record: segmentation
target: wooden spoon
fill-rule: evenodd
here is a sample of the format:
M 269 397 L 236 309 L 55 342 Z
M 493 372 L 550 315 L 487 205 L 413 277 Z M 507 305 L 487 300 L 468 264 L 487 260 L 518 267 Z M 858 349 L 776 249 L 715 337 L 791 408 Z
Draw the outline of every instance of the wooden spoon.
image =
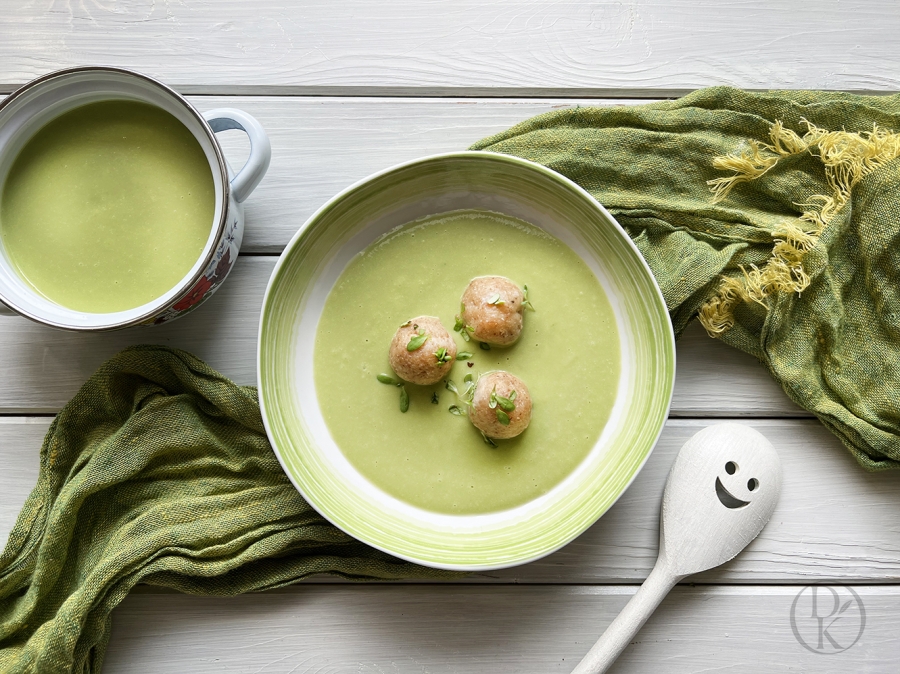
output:
M 630 642 L 669 591 L 686 576 L 708 570 L 732 559 L 758 535 L 773 513 L 781 488 L 781 465 L 777 454 L 767 439 L 754 429 L 738 424 L 726 423 L 708 427 L 694 435 L 680 450 L 667 479 L 662 505 L 658 560 L 645 582 L 575 669 L 573 674 L 599 674 L 606 671 Z

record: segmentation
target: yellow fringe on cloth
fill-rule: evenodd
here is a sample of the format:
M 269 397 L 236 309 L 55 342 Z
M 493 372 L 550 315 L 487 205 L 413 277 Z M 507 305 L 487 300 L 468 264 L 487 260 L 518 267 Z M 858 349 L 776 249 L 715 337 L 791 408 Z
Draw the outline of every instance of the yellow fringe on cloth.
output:
M 808 130 L 802 137 L 777 120 L 770 128 L 770 143 L 748 140 L 748 148 L 737 154 L 716 157 L 712 164 L 719 169 L 732 171 L 734 175 L 708 180 L 715 202 L 722 201 L 737 184 L 757 179 L 774 167 L 781 158 L 808 151 L 822 161 L 831 195 L 813 195 L 808 203 L 801 205 L 807 208 L 795 221 L 785 222 L 774 233 L 774 245 L 771 257 L 761 269 L 752 264 L 749 270 L 742 267 L 743 278 L 723 278 L 716 295 L 701 307 L 698 319 L 710 335 L 716 338 L 734 325 L 733 310 L 741 302 L 754 301 L 766 306 L 766 298 L 779 291 L 802 292 L 811 282 L 802 265 L 804 254 L 814 246 L 825 227 L 849 200 L 851 191 L 858 181 L 885 163 L 900 156 L 900 134 L 874 126 L 871 132 L 826 131 L 802 119 Z

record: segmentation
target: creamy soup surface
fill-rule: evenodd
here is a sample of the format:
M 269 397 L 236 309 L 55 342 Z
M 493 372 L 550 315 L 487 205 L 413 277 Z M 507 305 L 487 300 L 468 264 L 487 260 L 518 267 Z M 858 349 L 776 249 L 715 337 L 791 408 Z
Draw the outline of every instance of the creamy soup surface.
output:
M 215 207 L 215 187 L 207 158 L 193 134 L 171 114 L 145 103 L 121 100 L 92 103 L 68 111 L 39 130 L 19 152 L 5 180 L 0 201 L 0 233 L 6 253 L 21 277 L 46 298 L 68 308 L 85 312 L 106 313 L 131 309 L 156 299 L 175 287 L 196 263 L 212 230 Z
M 314 376 L 318 400 L 329 431 L 346 458 L 369 481 L 400 500 L 431 511 L 455 514 L 487 513 L 517 506 L 546 493 L 573 471 L 596 443 L 612 411 L 620 373 L 620 345 L 612 308 L 596 276 L 568 246 L 526 222 L 487 211 L 456 211 L 411 222 L 382 237 L 350 262 L 328 296 L 317 331 L 314 355 Z M 457 342 L 458 350 L 473 353 L 473 368 L 457 360 L 449 376 L 462 392 L 464 375 L 503 369 L 523 379 L 534 401 L 531 425 L 518 437 L 489 446 L 468 419 L 447 411 L 460 400 L 441 383 L 431 386 L 405 385 L 411 399 L 407 414 L 399 411 L 399 389 L 376 381 L 377 373 L 390 373 L 387 349 L 399 324 L 416 315 L 438 316 Z M 462 292 L 473 276 L 502 275 L 527 288 L 536 311 L 526 311 L 522 335 L 514 346 L 486 351 L 452 331 Z

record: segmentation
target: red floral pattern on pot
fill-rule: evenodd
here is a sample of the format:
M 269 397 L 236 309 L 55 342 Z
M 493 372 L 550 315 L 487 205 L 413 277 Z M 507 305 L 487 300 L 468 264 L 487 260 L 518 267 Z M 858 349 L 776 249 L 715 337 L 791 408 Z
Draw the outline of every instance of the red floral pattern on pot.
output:
M 207 292 L 212 288 L 213 284 L 207 277 L 202 276 L 188 294 L 172 307 L 176 311 L 183 311 L 191 307 L 201 301 Z

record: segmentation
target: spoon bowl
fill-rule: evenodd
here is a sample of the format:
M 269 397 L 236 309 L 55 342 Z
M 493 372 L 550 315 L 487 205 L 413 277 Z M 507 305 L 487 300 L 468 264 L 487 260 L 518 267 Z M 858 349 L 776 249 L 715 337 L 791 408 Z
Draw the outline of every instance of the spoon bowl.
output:
M 660 555 L 673 573 L 682 577 L 711 569 L 732 559 L 754 539 L 770 519 L 776 505 L 781 486 L 781 465 L 776 451 L 765 437 L 754 429 L 740 424 L 726 423 L 708 427 L 695 434 L 681 449 L 667 479 L 662 506 L 660 537 Z
M 607 670 L 636 634 L 672 587 L 687 576 L 716 567 L 732 559 L 759 534 L 774 512 L 781 487 L 781 467 L 779 457 L 769 441 L 758 431 L 740 424 L 726 423 L 708 427 L 694 435 L 681 449 L 667 478 L 662 505 L 658 560 L 646 581 L 575 669 L 573 674 L 598 674 Z

